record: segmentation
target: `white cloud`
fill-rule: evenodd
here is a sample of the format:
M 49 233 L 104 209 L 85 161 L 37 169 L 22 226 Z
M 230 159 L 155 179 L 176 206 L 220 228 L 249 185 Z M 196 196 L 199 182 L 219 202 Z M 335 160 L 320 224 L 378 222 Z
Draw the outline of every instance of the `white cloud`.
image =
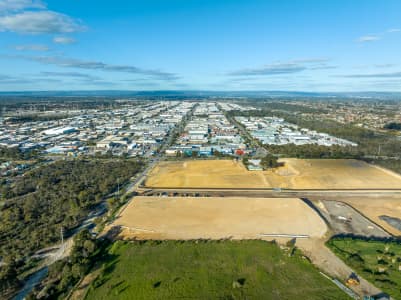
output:
M 387 32 L 390 33 L 400 32 L 401 30 L 401 29 L 397 28 L 390 28 L 392 29 L 388 29 Z
M 53 38 L 53 42 L 57 44 L 72 44 L 76 42 L 77 41 L 73 38 L 61 36 L 58 36 Z
M 70 33 L 85 30 L 85 27 L 78 23 L 73 19 L 66 15 L 51 11 L 26 11 L 20 13 L 8 15 L 0 17 L 0 31 L 8 31 L 20 33 L 36 34 L 43 33 Z
M 361 74 L 356 74 L 346 75 L 342 77 L 351 78 L 401 78 L 401 72 L 394 72 L 390 73 L 379 73 Z
M 18 45 L 14 47 L 17 51 L 48 51 L 49 49 L 46 45 L 36 44 L 32 44 L 28 45 Z
M 369 42 L 373 42 L 381 39 L 379 36 L 375 35 L 365 35 L 367 36 L 363 36 L 359 38 L 358 39 L 357 41 L 362 43 Z
M 228 75 L 235 76 L 267 76 L 276 75 L 291 74 L 309 70 L 332 69 L 337 67 L 330 65 L 326 64 L 330 60 L 327 58 L 308 58 L 306 59 L 300 59 L 284 62 L 278 62 L 261 67 L 253 68 L 249 68 L 238 70 L 228 73 Z
M 135 66 L 129 65 L 117 65 L 105 63 L 97 61 L 89 61 L 71 58 L 56 56 L 34 56 L 16 55 L 11 56 L 3 56 L 8 58 L 22 59 L 50 65 L 56 65 L 62 67 L 81 69 L 90 70 L 98 70 L 108 72 L 118 72 L 135 74 L 148 76 L 155 79 L 167 81 L 173 81 L 179 78 L 177 74 L 157 70 L 143 69 Z
M 229 73 L 229 75 L 238 76 L 247 76 L 270 75 L 275 75 L 288 74 L 300 72 L 306 70 L 306 67 L 302 65 L 293 63 L 275 63 L 277 64 L 267 65 L 266 66 L 259 68 L 252 68 L 244 69 L 236 71 Z
M 391 68 L 397 66 L 397 64 L 391 63 L 386 63 L 382 64 L 376 64 L 375 67 L 378 68 Z
M 99 77 L 94 75 L 84 73 L 74 72 L 54 72 L 44 71 L 40 73 L 39 76 L 52 77 L 65 77 L 73 79 L 83 79 L 97 81 L 101 80 L 103 79 Z
M 46 6 L 42 1 L 38 0 L 0 0 L 0 13 L 4 12 L 17 11 L 23 10 L 26 9 L 33 9 L 31 8 L 38 9 L 44 9 L 47 7 Z

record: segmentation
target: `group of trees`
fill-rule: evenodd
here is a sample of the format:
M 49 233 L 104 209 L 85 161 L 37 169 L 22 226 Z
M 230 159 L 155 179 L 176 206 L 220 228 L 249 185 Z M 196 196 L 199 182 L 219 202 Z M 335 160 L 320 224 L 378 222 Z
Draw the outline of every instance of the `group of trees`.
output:
M 18 123 L 37 122 L 43 122 L 48 121 L 59 120 L 64 119 L 70 117 L 66 114 L 41 114 L 35 113 L 37 114 L 29 114 L 10 117 L 6 119 L 7 124 L 8 123 Z
M 399 272 L 399 266 L 401 262 L 401 244 L 399 240 L 395 239 L 376 239 L 373 237 L 366 238 L 349 236 L 347 237 L 335 237 L 327 242 L 328 247 L 338 256 L 367 280 L 373 283 L 379 288 L 388 293 L 393 297 L 398 299 L 401 294 L 401 282 Z
M 120 159 L 108 160 L 92 160 L 79 159 L 68 161 L 60 161 L 44 166 L 32 171 L 17 179 L 13 185 L 2 185 L 1 192 L 3 205 L 0 209 L 0 255 L 3 261 L 25 262 L 25 258 L 42 248 L 58 241 L 60 237 L 60 229 L 63 228 L 66 232 L 78 226 L 85 217 L 87 217 L 92 208 L 103 200 L 105 196 L 115 191 L 118 184 L 123 184 L 139 171 L 142 165 L 136 161 Z
M 0 296 L 3 295 L 10 295 L 15 289 L 21 285 L 21 282 L 18 280 L 17 275 L 17 267 L 15 260 L 10 257 L 6 257 L 2 262 L 3 264 L 0 268 Z
M 264 170 L 269 169 L 275 168 L 283 165 L 283 163 L 279 162 L 278 161 L 278 157 L 271 154 L 267 154 L 267 155 L 260 159 L 260 165 Z M 248 156 L 244 156 L 242 159 L 242 163 L 246 166 L 248 167 L 249 163 L 250 164 Z
M 275 168 L 281 165 L 282 164 L 278 162 L 278 158 L 276 156 L 269 154 L 266 155 L 266 156 L 261 159 L 261 163 L 260 164 L 263 168 L 264 169 L 268 169 Z
M 331 146 L 327 146 L 312 144 L 300 145 L 289 144 L 285 145 L 267 145 L 266 149 L 271 153 L 288 157 L 303 158 L 332 158 L 336 159 L 343 158 L 353 158 L 357 159 L 363 157 L 364 154 L 354 147 L 342 147 L 337 145 Z
M 0 161 L 15 160 L 24 160 L 33 158 L 37 154 L 36 151 L 23 152 L 17 147 L 12 148 L 4 147 L 0 147 Z
M 37 288 L 28 295 L 27 300 L 36 299 L 39 291 L 41 295 L 41 299 L 64 299 L 68 291 L 82 278 L 87 274 L 95 262 L 97 257 L 101 252 L 101 242 L 92 237 L 89 231 L 86 229 L 77 234 L 74 238 L 73 248 L 69 257 L 65 259 L 56 262 L 49 267 L 47 276 Z
M 384 129 L 393 130 L 401 130 L 401 123 L 393 122 L 391 122 L 387 124 L 384 127 Z

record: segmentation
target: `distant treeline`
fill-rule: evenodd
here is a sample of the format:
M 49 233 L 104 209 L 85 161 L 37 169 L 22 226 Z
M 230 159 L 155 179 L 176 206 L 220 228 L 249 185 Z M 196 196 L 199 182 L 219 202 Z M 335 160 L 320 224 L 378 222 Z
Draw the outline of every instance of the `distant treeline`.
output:
M 24 115 L 7 118 L 6 122 L 9 123 L 16 123 L 35 122 L 41 122 L 59 120 L 64 119 L 70 117 L 69 115 L 65 114 L 32 114 L 30 115 Z
M 121 107 L 124 103 L 117 100 L 122 98 L 112 97 L 83 97 L 79 96 L 73 97 L 33 97 L 26 96 L 22 97 L 4 96 L 0 96 L 0 113 L 3 117 L 10 116 L 10 113 L 18 111 L 23 111 L 28 112 L 33 110 L 42 112 L 47 111 L 65 111 L 79 109 L 113 109 Z M 144 99 L 127 99 L 133 104 L 139 104 L 144 102 Z
M 285 145 L 266 145 L 266 149 L 271 153 L 287 157 L 303 158 L 310 159 L 317 158 L 324 159 L 333 158 L 331 159 L 349 158 L 358 159 L 363 158 L 364 154 L 363 152 L 359 152 L 355 147 L 342 147 L 337 145 L 333 146 L 325 146 L 314 144 L 300 145 L 290 144 Z

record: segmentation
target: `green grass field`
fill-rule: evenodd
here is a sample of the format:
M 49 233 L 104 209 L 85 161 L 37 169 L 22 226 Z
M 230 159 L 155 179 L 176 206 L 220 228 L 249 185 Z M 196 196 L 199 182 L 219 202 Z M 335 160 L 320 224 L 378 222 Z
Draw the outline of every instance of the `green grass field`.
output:
M 320 274 L 311 263 L 296 251 L 294 255 L 290 256 L 288 251 L 283 251 L 275 244 L 262 241 L 184 241 L 167 241 L 127 242 L 117 241 L 108 249 L 108 255 L 104 259 L 102 274 L 94 281 L 89 289 L 86 299 L 220 299 L 348 299 L 348 296 Z
M 328 245 L 332 250 L 337 255 L 345 262 L 349 265 L 359 274 L 367 280 L 371 282 L 376 286 L 396 299 L 401 299 L 401 244 L 394 242 L 368 241 L 348 238 L 336 238 L 329 241 Z

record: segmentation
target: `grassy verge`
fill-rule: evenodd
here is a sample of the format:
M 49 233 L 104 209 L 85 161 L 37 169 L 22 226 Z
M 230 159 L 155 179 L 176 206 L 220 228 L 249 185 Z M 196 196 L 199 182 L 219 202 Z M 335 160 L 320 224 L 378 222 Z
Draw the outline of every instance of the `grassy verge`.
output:
M 296 299 L 300 297 L 307 299 L 349 299 L 346 295 L 323 276 L 296 250 L 291 256 L 289 251 L 283 251 L 275 244 L 262 241 L 164 241 L 129 242 L 116 241 L 108 250 L 103 259 L 102 273 L 92 284 L 85 299 L 267 299 Z
M 396 299 L 401 299 L 401 242 L 387 242 L 347 238 L 334 238 L 327 243 L 331 250 L 346 263 L 352 267 L 356 272 L 385 292 L 389 294 Z

